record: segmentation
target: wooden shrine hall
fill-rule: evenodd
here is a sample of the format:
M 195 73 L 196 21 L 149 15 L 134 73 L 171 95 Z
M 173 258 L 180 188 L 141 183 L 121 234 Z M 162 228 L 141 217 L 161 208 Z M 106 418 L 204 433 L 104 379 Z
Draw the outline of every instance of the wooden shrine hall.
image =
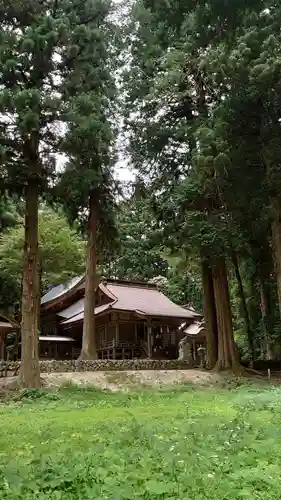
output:
M 180 327 L 183 323 L 187 326 L 199 320 L 201 316 L 193 310 L 176 304 L 159 291 L 156 285 L 143 283 L 118 280 L 104 280 L 99 283 L 96 293 L 95 309 L 96 325 L 96 341 L 98 356 L 103 359 L 126 359 L 139 358 L 176 359 L 178 355 L 178 343 L 185 334 Z M 60 285 L 53 288 L 41 298 L 41 336 L 45 339 L 59 338 L 62 346 L 62 339 L 67 337 L 65 357 L 78 357 L 81 348 L 83 327 L 84 309 L 84 277 L 72 279 L 67 285 Z M 52 353 L 45 352 L 45 357 L 64 357 L 62 347 L 59 351 L 52 349 Z

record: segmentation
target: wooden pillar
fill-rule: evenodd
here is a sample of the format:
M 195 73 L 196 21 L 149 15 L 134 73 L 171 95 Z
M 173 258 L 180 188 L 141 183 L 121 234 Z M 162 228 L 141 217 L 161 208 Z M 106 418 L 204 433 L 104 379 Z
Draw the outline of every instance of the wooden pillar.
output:
M 119 324 L 117 320 L 116 325 L 116 331 L 115 335 L 116 345 L 120 344 L 119 343 Z
M 2 333 L 0 335 L 0 360 L 4 360 L 4 341 L 5 335 L 6 334 Z
M 113 345 L 112 343 L 113 348 L 112 353 L 112 357 L 115 361 L 116 357 L 116 352 L 115 348 L 116 344 L 116 339 L 113 339 Z
M 163 342 L 163 346 L 166 347 L 166 325 L 163 325 L 162 330 L 163 328 L 163 336 L 162 334 Z
M 151 358 L 152 356 L 152 327 L 150 322 L 148 322 L 147 327 L 147 338 L 148 354 L 148 358 Z
M 16 344 L 15 355 L 16 355 L 15 359 L 17 362 L 19 355 L 18 357 L 19 351 L 19 331 L 20 330 L 16 329 L 16 335 L 15 346 Z M 40 355 L 40 350 L 39 353 Z M 22 357 L 21 355 L 20 357 Z
M 107 340 L 107 324 L 105 324 L 104 327 L 104 341 L 101 337 L 101 343 L 103 348 L 106 344 Z
M 136 343 L 138 339 L 136 338 L 138 337 L 137 332 L 137 323 L 135 323 L 134 326 L 135 340 Z

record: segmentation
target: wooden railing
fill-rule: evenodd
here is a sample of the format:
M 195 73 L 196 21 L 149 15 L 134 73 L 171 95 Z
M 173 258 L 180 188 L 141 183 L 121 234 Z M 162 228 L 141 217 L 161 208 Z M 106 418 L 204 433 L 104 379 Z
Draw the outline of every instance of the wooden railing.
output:
M 139 357 L 148 357 L 148 349 L 146 343 L 138 341 L 136 342 L 118 342 L 118 344 L 114 338 L 112 341 L 101 342 L 97 344 L 97 350 L 102 358 L 104 357 L 109 357 L 115 359 L 123 359 Z
M 98 343 L 97 345 L 97 349 L 101 350 L 102 349 L 110 349 L 116 347 L 116 341 L 114 338 L 113 340 L 107 341 L 103 341 Z
M 135 348 L 139 348 L 141 347 L 141 343 L 139 341 L 135 342 L 128 342 L 130 341 L 124 342 L 118 342 L 118 344 L 114 338 L 113 340 L 104 342 L 99 342 L 97 345 L 97 349 L 102 349 L 121 348 L 130 348 L 134 347 Z

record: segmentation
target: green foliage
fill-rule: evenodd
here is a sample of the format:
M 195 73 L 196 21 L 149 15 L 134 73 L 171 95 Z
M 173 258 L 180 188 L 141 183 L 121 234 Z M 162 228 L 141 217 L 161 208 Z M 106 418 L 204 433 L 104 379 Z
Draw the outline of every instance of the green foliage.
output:
M 62 149 L 68 156 L 68 160 L 64 170 L 59 178 L 59 182 L 56 188 L 56 195 L 61 201 L 71 221 L 75 220 L 79 222 L 83 231 L 87 229 L 87 220 L 90 195 L 95 198 L 98 209 L 98 243 L 100 258 L 104 257 L 112 247 L 112 242 L 116 235 L 115 228 L 115 185 L 112 169 L 115 159 L 115 142 L 117 130 L 116 68 L 119 53 L 118 49 L 119 41 L 118 30 L 109 17 L 113 14 L 111 2 L 105 1 L 77 2 L 78 7 L 75 13 L 77 25 L 70 36 L 70 54 L 75 53 L 75 60 L 71 55 L 66 59 L 65 74 L 65 84 L 63 92 L 63 98 L 65 109 L 64 118 L 68 126 L 62 145 Z M 89 20 L 81 28 L 85 15 Z
M 73 182 L 80 185 L 72 190 L 72 199 L 76 198 L 76 208 L 79 213 L 82 198 L 84 204 L 86 192 L 100 185 L 100 167 L 108 165 L 112 138 L 114 78 L 113 79 L 114 64 L 110 57 L 117 49 L 117 38 L 115 29 L 108 16 L 112 13 L 110 4 L 107 0 L 71 1 L 44 1 L 39 3 L 33 0 L 25 2 L 12 0 L 7 7 L 5 2 L 0 2 L 0 17 L 3 28 L 0 36 L 1 66 L 0 78 L 1 140 L 1 175 L 4 186 L 8 186 L 12 191 L 24 189 L 27 179 L 35 179 L 41 190 L 46 193 L 48 181 L 53 180 L 56 174 L 54 167 L 57 153 L 67 153 L 71 165 L 76 165 L 76 176 Z M 70 183 L 72 178 L 71 169 L 67 174 Z
M 109 264 L 102 267 L 102 273 L 106 276 L 110 276 L 121 279 L 135 280 L 156 282 L 161 289 L 177 304 L 192 304 L 198 311 L 202 312 L 202 295 L 200 274 L 197 268 L 181 256 L 177 257 L 168 255 L 169 252 L 161 251 L 161 241 L 162 237 L 157 220 L 143 186 L 143 191 L 137 182 L 135 189 L 135 193 L 126 201 L 119 204 L 117 221 L 118 239 L 118 247 Z
M 178 253 L 172 253 L 167 249 L 160 254 L 167 262 L 169 266 L 166 279 L 161 288 L 166 295 L 174 302 L 180 305 L 188 305 L 194 307 L 197 312 L 202 313 L 203 311 L 203 295 L 201 279 L 201 271 L 197 264 L 197 260 L 193 258 L 189 258 L 183 251 L 178 251 Z
M 0 233 L 9 227 L 16 225 L 19 219 L 19 215 L 17 211 L 17 207 L 13 204 L 12 200 L 6 197 L 0 197 Z
M 280 459 L 280 389 L 260 389 L 243 384 L 231 390 L 217 388 L 215 399 L 212 391 L 185 387 L 166 391 L 125 393 L 116 394 L 85 390 L 68 391 L 64 389 L 55 393 L 59 399 L 38 398 L 10 403 L 1 407 L 1 465 L 0 488 L 2 500 L 18 500 L 23 497 L 29 500 L 43 500 L 56 499 L 73 500 L 78 498 L 91 499 L 181 499 L 187 498 L 213 500 L 220 498 L 252 498 L 255 491 L 266 500 L 280 497 L 279 465 Z
M 40 389 L 23 389 L 20 394 L 20 398 L 23 400 L 25 399 L 30 400 L 34 400 L 39 399 L 45 397 L 45 392 Z
M 183 272 L 181 272 L 177 269 L 172 269 L 168 274 L 167 281 L 163 288 L 164 293 L 174 302 L 180 305 L 187 305 L 191 306 L 199 313 L 203 313 L 203 296 L 200 277 L 196 276 L 196 274 L 186 270 Z
M 228 169 L 229 161 L 226 148 L 227 144 L 219 135 L 217 123 L 213 120 L 213 110 L 220 96 L 215 95 L 217 89 L 221 94 L 220 88 L 213 88 L 212 74 L 205 71 L 203 64 L 205 58 L 204 47 L 226 41 L 227 33 L 214 37 L 217 8 L 211 1 L 208 5 L 195 6 L 188 2 L 185 9 L 177 4 L 174 14 L 166 15 L 170 9 L 164 1 L 156 5 L 140 1 L 133 13 L 135 29 L 132 52 L 132 67 L 125 84 L 129 94 L 128 119 L 134 163 L 141 173 L 149 177 L 154 195 L 154 202 L 161 225 L 165 246 L 170 247 L 172 243 L 177 248 L 204 249 L 206 254 L 221 254 L 229 249 L 230 240 L 241 244 L 238 224 L 228 211 L 223 197 L 219 173 Z M 233 30 L 232 22 L 241 20 L 241 5 L 232 20 L 227 18 L 227 12 L 221 13 L 226 29 Z M 202 21 L 207 23 L 202 31 Z M 132 108 L 138 112 L 131 113 Z
M 123 279 L 146 281 L 159 276 L 166 276 L 168 268 L 167 261 L 161 257 L 159 249 L 156 245 L 155 237 L 155 233 L 157 226 L 156 221 L 146 199 L 141 197 L 137 198 L 134 196 L 127 201 L 120 203 L 118 212 L 117 221 L 118 241 L 119 243 L 117 251 L 112 260 L 109 266 L 104 268 L 104 274 Z
M 53 149 L 59 145 L 59 133 L 55 128 L 61 112 L 61 101 L 58 93 L 59 85 L 53 83 L 53 76 L 59 74 L 61 59 L 58 55 L 59 51 L 63 48 L 66 38 L 67 21 L 62 9 L 55 2 L 52 9 L 47 1 L 39 3 L 32 0 L 25 1 L 0 2 L 0 14 L 2 30 L 0 40 L 1 64 L 0 80 L 1 84 L 0 101 L 1 114 L 2 134 L 2 164 L 3 174 L 2 181 L 13 191 L 22 190 L 27 179 L 35 178 L 40 188 L 44 188 L 47 178 L 52 174 L 54 164 Z M 42 140 L 42 147 L 38 147 Z
M 124 83 L 128 95 L 127 122 L 134 165 L 150 185 L 152 202 L 161 231 L 162 245 L 174 253 L 181 251 L 195 262 L 199 255 L 211 261 L 222 255 L 230 256 L 233 250 L 238 251 L 242 262 L 253 261 L 255 269 L 251 272 L 249 266 L 242 266 L 246 295 L 252 328 L 259 353 L 264 349 L 264 339 L 268 334 L 276 343 L 280 342 L 279 312 L 273 259 L 278 269 L 279 254 L 272 259 L 271 225 L 272 219 L 280 221 L 280 77 L 280 7 L 273 1 L 234 2 L 232 6 L 218 1 L 173 3 L 165 1 L 153 2 L 138 0 L 132 11 L 133 37 L 130 33 L 132 64 Z M 241 318 L 241 309 L 232 273 L 230 273 L 232 302 L 235 330 L 244 344 L 245 323 Z M 266 311 L 260 312 L 260 291 L 266 289 Z
M 43 206 L 39 214 L 39 237 L 41 269 L 41 278 L 42 292 L 55 283 L 61 283 L 66 281 L 71 277 L 83 274 L 84 270 L 85 247 L 84 242 L 74 231 L 69 228 L 67 221 L 65 217 L 44 206 Z M 3 233 L 0 240 L 0 262 L 1 290 L 1 303 L 2 307 L 14 304 L 19 301 L 21 290 L 21 274 L 23 253 L 24 231 L 23 225 L 19 224 Z

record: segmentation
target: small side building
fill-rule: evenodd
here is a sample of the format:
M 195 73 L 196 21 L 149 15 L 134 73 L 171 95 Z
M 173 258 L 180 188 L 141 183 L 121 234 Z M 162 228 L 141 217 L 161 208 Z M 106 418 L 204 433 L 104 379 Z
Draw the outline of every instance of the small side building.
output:
M 198 348 L 206 346 L 206 331 L 204 321 L 201 319 L 199 319 L 190 324 L 185 323 L 181 325 L 181 328 L 183 335 L 184 342 L 189 345 L 189 349 L 190 349 L 193 360 L 198 364 L 200 363 L 200 358 L 198 354 Z
M 117 280 L 103 280 L 97 287 L 95 308 L 96 326 L 96 339 L 98 356 L 102 359 L 126 359 L 139 358 L 176 359 L 178 355 L 178 344 L 184 334 L 180 326 L 184 323 L 187 327 L 202 317 L 193 310 L 174 303 L 159 290 L 156 285 L 137 282 Z M 41 303 L 41 334 L 44 338 L 48 336 L 72 339 L 72 355 L 77 358 L 81 350 L 84 313 L 84 278 L 78 278 L 64 287 L 60 286 L 54 288 L 43 297 Z
M 0 361 L 8 358 L 10 351 L 16 360 L 18 358 L 18 341 L 20 333 L 20 325 L 17 321 L 13 319 L 8 317 L 2 313 L 0 313 Z M 12 341 L 10 348 L 7 343 L 7 338 L 9 335 L 16 340 Z

